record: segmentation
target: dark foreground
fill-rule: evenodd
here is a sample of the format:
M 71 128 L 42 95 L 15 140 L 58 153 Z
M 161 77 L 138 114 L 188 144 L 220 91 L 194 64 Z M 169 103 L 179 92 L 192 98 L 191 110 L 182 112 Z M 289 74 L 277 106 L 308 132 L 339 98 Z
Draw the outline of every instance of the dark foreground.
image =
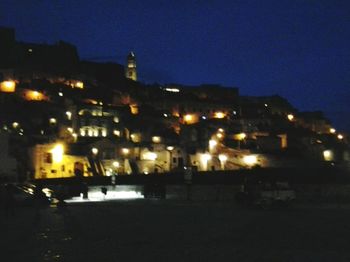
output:
M 110 202 L 70 204 L 65 210 L 50 207 L 39 212 L 29 207 L 16 209 L 14 214 L 1 214 L 1 248 L 0 261 L 134 261 L 270 261 L 350 261 L 350 207 L 328 206 L 309 207 L 301 206 L 283 210 L 242 209 L 232 203 L 147 200 L 122 200 Z

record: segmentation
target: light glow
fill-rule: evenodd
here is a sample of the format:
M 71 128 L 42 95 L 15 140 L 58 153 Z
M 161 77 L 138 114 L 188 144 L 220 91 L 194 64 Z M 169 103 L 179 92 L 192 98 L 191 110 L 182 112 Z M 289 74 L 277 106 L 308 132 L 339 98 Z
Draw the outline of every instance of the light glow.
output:
M 188 114 L 184 116 L 184 120 L 187 122 L 191 122 L 193 119 L 193 115 L 189 114 Z
M 292 114 L 288 114 L 287 117 L 289 121 L 293 121 L 294 119 L 294 115 Z
M 69 120 L 71 120 L 72 113 L 69 111 L 66 112 L 67 118 Z
M 221 133 L 217 133 L 216 136 L 220 139 L 224 137 L 225 136 Z
M 70 199 L 65 200 L 65 202 L 70 203 L 74 203 L 95 202 L 100 202 L 113 200 L 124 199 L 137 199 L 144 198 L 144 197 L 141 192 L 133 191 L 124 191 L 108 190 L 106 195 L 99 191 L 96 191 L 88 192 L 88 199 L 84 199 L 81 197 L 74 197 Z
M 256 164 L 257 162 L 257 157 L 254 155 L 246 155 L 248 156 L 244 156 L 243 159 L 244 163 L 248 165 L 248 166 L 252 166 Z
M 94 148 L 91 149 L 91 152 L 95 155 L 97 155 L 99 150 L 98 149 L 94 147 Z
M 58 121 L 54 118 L 50 118 L 49 120 L 50 124 L 56 124 L 57 122 Z
M 51 150 L 53 162 L 58 163 L 62 162 L 63 158 L 64 150 L 64 148 L 62 144 L 56 144 L 54 148 Z
M 174 146 L 168 146 L 165 148 L 169 151 L 170 151 L 174 150 Z
M 201 155 L 201 160 L 206 163 L 207 161 L 211 160 L 212 156 L 210 154 L 206 153 Z
M 152 138 L 152 142 L 155 143 L 160 143 L 161 141 L 161 137 L 157 136 L 153 136 Z
M 327 150 L 323 151 L 323 156 L 325 161 L 332 161 L 333 159 L 333 152 L 330 150 Z
M 221 153 L 218 157 L 220 161 L 220 162 L 224 162 L 227 161 L 228 157 L 226 155 L 222 154 Z
M 153 152 L 146 152 L 143 154 L 143 158 L 146 160 L 151 160 L 153 161 L 157 159 L 157 154 Z
M 122 148 L 121 150 L 122 154 L 126 155 L 130 153 L 130 149 L 126 148 Z
M 245 139 L 247 135 L 245 133 L 242 133 L 235 135 L 235 139 L 240 140 L 244 140 Z
M 165 88 L 165 91 L 170 92 L 172 92 L 177 93 L 181 91 L 177 88 Z
M 217 141 L 215 140 L 209 140 L 209 148 L 213 148 L 217 145 Z
M 81 89 L 85 88 L 84 87 L 84 83 L 80 81 L 78 81 L 75 83 L 75 87 Z
M 45 98 L 43 94 L 43 93 L 33 90 L 28 90 L 27 92 L 26 90 L 25 96 L 27 100 L 31 100 L 38 101 L 44 100 Z
M 4 81 L 0 83 L 0 91 L 3 92 L 7 93 L 11 93 L 15 92 L 15 88 L 16 84 L 14 81 Z
M 227 115 L 225 113 L 221 112 L 215 112 L 214 114 L 214 118 L 221 119 L 225 117 Z

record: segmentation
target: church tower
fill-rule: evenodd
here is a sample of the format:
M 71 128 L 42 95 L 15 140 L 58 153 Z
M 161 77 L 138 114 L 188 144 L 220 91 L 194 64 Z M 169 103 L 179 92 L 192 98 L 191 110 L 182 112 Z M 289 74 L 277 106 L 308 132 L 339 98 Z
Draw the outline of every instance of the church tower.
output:
M 125 74 L 126 78 L 130 79 L 134 81 L 137 81 L 136 61 L 136 58 L 134 53 L 132 52 L 130 52 L 127 57 L 127 63 L 125 71 Z

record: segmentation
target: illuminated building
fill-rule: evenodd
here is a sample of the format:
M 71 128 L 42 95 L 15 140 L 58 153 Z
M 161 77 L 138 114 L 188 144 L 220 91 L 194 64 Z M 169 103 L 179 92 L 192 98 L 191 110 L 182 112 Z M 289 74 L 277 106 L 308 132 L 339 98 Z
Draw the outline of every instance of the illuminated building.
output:
M 72 177 L 76 176 L 77 172 L 77 166 L 82 167 L 82 176 L 90 176 L 87 169 L 83 168 L 89 165 L 89 163 L 86 156 L 78 155 L 72 155 L 65 152 L 67 150 L 63 144 L 59 143 L 53 144 L 38 144 L 33 148 L 31 156 L 32 163 L 32 167 L 34 171 L 34 179 L 57 178 Z

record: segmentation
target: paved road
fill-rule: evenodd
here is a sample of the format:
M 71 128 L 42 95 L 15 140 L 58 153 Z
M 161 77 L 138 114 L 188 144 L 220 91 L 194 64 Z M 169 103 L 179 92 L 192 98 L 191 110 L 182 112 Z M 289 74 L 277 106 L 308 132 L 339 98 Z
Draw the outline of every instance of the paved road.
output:
M 72 204 L 62 211 L 55 208 L 49 208 L 41 211 L 40 216 L 31 208 L 23 208 L 16 210 L 14 215 L 5 216 L 1 213 L 1 261 L 99 261 L 241 261 L 338 261 L 350 261 L 350 209 L 335 207 L 297 207 L 282 211 L 272 210 L 244 209 L 236 207 L 231 203 L 141 200 L 118 201 L 94 203 Z

